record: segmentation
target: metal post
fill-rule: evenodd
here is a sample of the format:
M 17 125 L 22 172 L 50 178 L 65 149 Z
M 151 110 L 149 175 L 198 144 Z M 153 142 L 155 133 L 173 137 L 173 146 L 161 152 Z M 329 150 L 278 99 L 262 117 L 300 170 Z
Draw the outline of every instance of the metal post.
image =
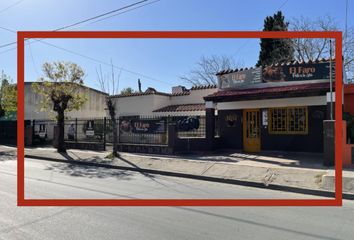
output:
M 75 142 L 77 142 L 77 130 L 78 124 L 78 120 L 79 119 L 75 118 Z
M 105 152 L 106 150 L 106 117 L 104 117 L 103 133 L 103 148 Z
M 35 119 L 33 119 L 32 122 L 32 127 L 33 125 L 32 132 L 32 145 L 34 143 L 35 137 Z
M 332 41 L 330 38 L 330 119 L 333 120 L 333 84 L 332 80 L 333 82 L 332 75 Z
M 120 123 L 120 119 L 122 118 L 118 117 L 117 118 L 116 122 L 117 126 L 117 129 L 116 127 L 117 133 L 117 144 L 121 143 L 120 142 L 120 129 L 119 131 Z

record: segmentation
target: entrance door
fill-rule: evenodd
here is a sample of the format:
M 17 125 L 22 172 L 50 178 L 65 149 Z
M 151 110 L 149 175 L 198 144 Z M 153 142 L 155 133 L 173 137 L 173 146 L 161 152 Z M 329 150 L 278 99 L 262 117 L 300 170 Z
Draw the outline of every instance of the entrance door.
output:
M 244 151 L 249 152 L 259 152 L 260 150 L 260 113 L 259 109 L 252 109 L 250 110 L 243 110 L 243 141 Z

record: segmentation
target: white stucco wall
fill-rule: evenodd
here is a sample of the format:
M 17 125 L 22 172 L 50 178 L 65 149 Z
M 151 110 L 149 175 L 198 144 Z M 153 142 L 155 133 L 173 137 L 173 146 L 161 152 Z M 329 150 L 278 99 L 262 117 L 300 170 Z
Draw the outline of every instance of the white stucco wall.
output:
M 213 93 L 217 91 L 216 87 L 211 89 L 193 90 L 187 95 L 176 96 L 172 95 L 171 96 L 158 94 L 153 94 L 136 96 L 118 97 L 114 98 L 118 115 L 122 116 L 135 115 L 141 115 L 150 116 L 157 115 L 161 116 L 172 115 L 176 116 L 181 115 L 205 115 L 204 111 L 166 112 L 153 112 L 154 110 L 171 105 L 189 104 L 204 103 L 203 97 Z
M 87 101 L 82 107 L 79 111 L 73 111 L 66 113 L 67 118 L 71 119 L 78 118 L 101 118 L 106 116 L 105 103 L 106 95 L 92 89 L 82 87 L 81 90 L 87 97 Z M 40 111 L 39 102 L 40 104 L 40 95 L 34 92 L 30 84 L 26 83 L 25 86 L 25 119 L 31 120 L 36 119 L 36 120 L 41 119 L 39 120 L 51 119 L 53 115 L 49 114 L 49 111 Z
M 176 96 L 172 96 L 170 105 L 185 104 L 204 103 L 204 101 L 203 97 L 211 94 L 217 91 L 217 88 L 210 88 L 212 89 L 193 90 L 191 91 L 189 95 Z
M 153 94 L 148 94 L 150 95 L 131 96 L 127 97 L 118 97 L 114 98 L 114 100 L 117 112 L 119 116 L 138 115 L 144 115 L 149 116 L 153 115 L 153 111 L 161 106 L 167 106 L 169 103 L 169 96 L 165 96 Z

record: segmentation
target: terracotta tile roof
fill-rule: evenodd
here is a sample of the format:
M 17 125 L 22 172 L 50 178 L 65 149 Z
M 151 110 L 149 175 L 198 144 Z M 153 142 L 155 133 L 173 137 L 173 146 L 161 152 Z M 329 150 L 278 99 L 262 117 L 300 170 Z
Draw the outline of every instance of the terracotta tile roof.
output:
M 204 96 L 204 100 L 209 101 L 231 101 L 236 99 L 239 100 L 247 100 L 251 97 L 258 99 L 260 99 L 286 97 L 297 95 L 303 95 L 305 96 L 311 93 L 325 92 L 329 90 L 329 82 L 322 82 L 320 83 L 312 83 L 291 85 L 281 86 L 262 88 L 244 89 L 240 90 L 235 90 L 219 91 L 205 97 Z
M 205 109 L 205 104 L 203 103 L 199 103 L 201 104 L 185 104 L 175 105 L 171 105 L 158 109 L 157 109 L 152 112 L 174 112 L 191 111 L 204 111 Z
M 181 96 L 190 95 L 190 90 L 185 91 L 176 93 L 172 93 L 171 96 Z
M 151 95 L 153 94 L 167 96 L 181 96 L 190 95 L 191 91 L 198 90 L 210 89 L 217 88 L 217 85 L 201 85 L 199 86 L 195 86 L 191 87 L 191 89 L 181 92 L 177 93 L 168 93 L 156 91 L 157 90 L 153 89 L 154 91 L 141 92 L 141 93 L 139 92 L 127 94 L 120 94 L 111 96 L 111 97 L 116 98 L 129 97 L 138 96 Z
M 329 62 L 330 59 L 329 58 L 325 59 L 326 58 L 320 58 L 322 59 L 310 60 L 305 62 L 299 61 L 283 62 L 275 64 L 269 65 L 272 66 L 279 66 L 289 65 L 306 64 L 316 63 Z M 247 70 L 255 68 L 253 67 L 249 67 L 251 68 L 230 69 L 226 69 L 221 71 L 215 74 L 217 75 L 221 75 L 235 72 Z M 335 61 L 335 59 L 331 60 L 334 61 Z M 265 67 L 267 66 L 262 66 Z
M 189 90 L 199 90 L 210 89 L 217 88 L 217 85 L 213 84 L 208 84 L 210 85 L 202 85 L 198 86 L 194 86 Z
M 110 97 L 114 98 L 118 98 L 129 97 L 138 96 L 151 95 L 155 95 L 170 96 L 171 94 L 161 92 L 155 91 L 157 92 L 141 92 L 141 93 L 139 92 L 127 94 L 123 94 L 113 95 Z

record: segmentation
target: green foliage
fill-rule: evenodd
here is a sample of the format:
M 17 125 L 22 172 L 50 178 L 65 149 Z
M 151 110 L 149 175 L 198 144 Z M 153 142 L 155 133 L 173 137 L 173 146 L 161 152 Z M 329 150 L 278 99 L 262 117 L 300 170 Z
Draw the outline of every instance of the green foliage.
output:
M 115 153 L 113 153 L 111 153 L 106 156 L 105 157 L 105 158 L 113 160 L 114 159 L 117 157 L 120 157 L 120 154 L 118 153 L 113 154 Z
M 259 59 L 256 65 L 259 66 L 264 66 L 282 62 L 286 61 L 290 61 L 294 59 L 294 50 L 292 44 L 292 39 L 261 39 L 260 43 L 261 51 L 260 49 Z M 279 11 L 272 16 L 265 17 L 263 31 L 288 31 L 288 27 L 289 23 L 285 21 L 285 19 L 281 11 Z
M 133 93 L 137 93 L 136 92 L 133 88 L 129 87 L 122 89 L 120 93 L 122 95 L 128 95 Z
M 12 83 L 12 81 L 10 77 L 4 74 L 3 73 L 1 77 L 0 88 L 0 117 L 5 116 L 7 116 L 12 113 L 17 111 L 17 87 L 16 85 Z
M 32 89 L 41 96 L 40 106 L 40 110 L 45 111 L 51 110 L 55 112 L 68 112 L 74 110 L 79 110 L 87 100 L 85 95 L 82 90 L 84 73 L 83 69 L 75 63 L 67 62 L 56 62 L 52 63 L 47 63 L 43 64 L 44 77 L 41 78 L 36 82 L 32 84 Z

